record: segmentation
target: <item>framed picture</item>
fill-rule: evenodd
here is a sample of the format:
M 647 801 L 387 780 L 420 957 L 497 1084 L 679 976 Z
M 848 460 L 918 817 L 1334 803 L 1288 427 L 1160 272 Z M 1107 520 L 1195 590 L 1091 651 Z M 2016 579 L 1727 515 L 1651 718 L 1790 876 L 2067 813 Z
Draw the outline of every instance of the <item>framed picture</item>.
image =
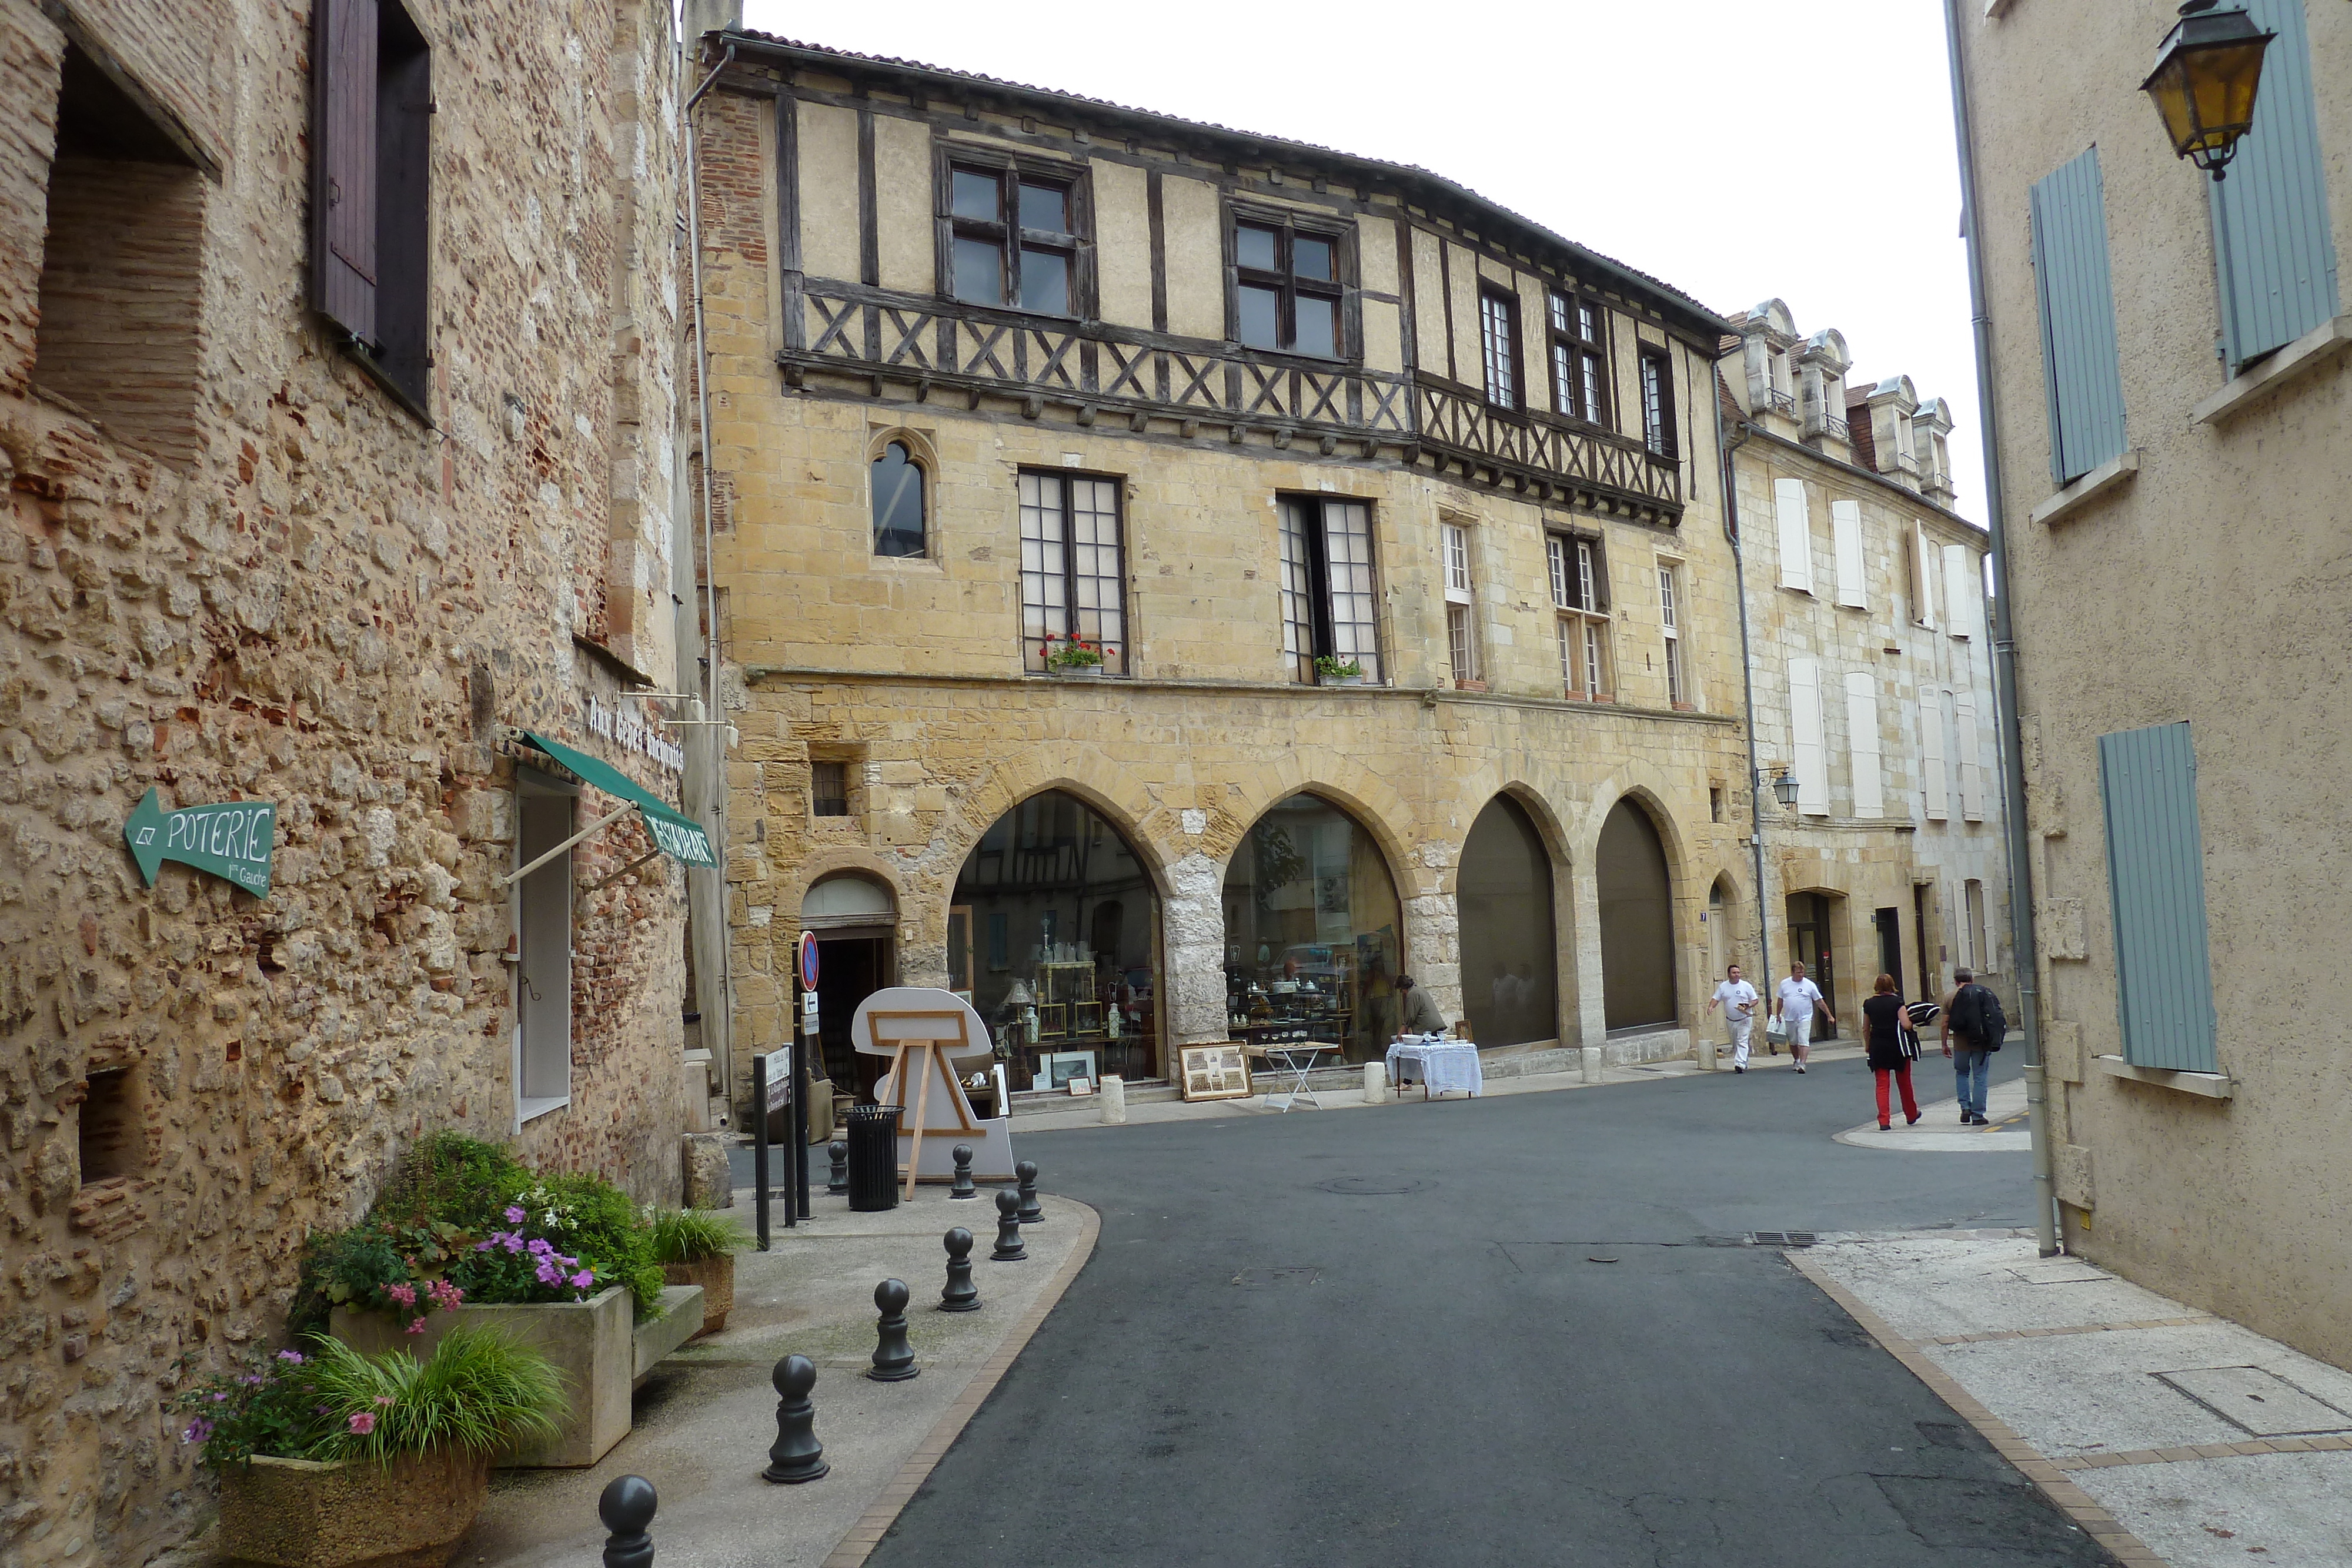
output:
M 1097 1054 L 1092 1051 L 1046 1051 L 1040 1054 L 1034 1087 L 1059 1090 L 1066 1090 L 1075 1079 L 1087 1081 L 1090 1092 L 1093 1081 L 1097 1077 Z
M 1240 1043 L 1227 1043 L 1181 1048 L 1181 1096 L 1188 1102 L 1244 1097 L 1252 1092 L 1248 1058 Z
M 1069 1094 L 1074 1097 L 1088 1096 L 1095 1092 L 1094 1082 L 1090 1078 L 1081 1076 L 1069 1079 L 1066 1085 Z

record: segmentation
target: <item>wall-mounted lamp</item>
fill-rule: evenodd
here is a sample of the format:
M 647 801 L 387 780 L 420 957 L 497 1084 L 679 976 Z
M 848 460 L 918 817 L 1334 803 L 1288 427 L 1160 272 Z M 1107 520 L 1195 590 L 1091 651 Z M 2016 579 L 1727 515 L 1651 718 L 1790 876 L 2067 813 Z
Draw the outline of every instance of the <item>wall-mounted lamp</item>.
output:
M 1771 786 L 1772 791 L 1780 805 L 1785 809 L 1794 808 L 1798 801 L 1800 791 L 1800 783 L 1792 772 L 1783 770 L 1775 779 Z
M 2141 86 L 2155 102 L 2177 156 L 2189 159 L 2220 183 L 2241 139 L 2251 127 L 2266 47 L 2275 35 L 2259 29 L 2243 8 L 2215 10 L 2219 0 L 2185 0 L 2179 9 L 2179 20 L 2161 43 L 2155 68 Z

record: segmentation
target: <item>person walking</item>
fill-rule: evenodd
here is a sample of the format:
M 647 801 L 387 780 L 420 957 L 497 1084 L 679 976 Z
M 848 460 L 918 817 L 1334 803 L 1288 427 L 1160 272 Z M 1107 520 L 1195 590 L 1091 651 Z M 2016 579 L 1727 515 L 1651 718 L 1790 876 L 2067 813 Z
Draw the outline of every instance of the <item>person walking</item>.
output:
M 1989 1125 L 1986 1106 L 1990 1055 L 2000 1049 L 2007 1022 L 1997 998 L 1989 988 L 1976 983 L 1972 970 L 1964 967 L 1955 970 L 1955 989 L 1943 1000 L 1941 1040 L 1944 1055 L 1954 1062 L 1962 1124 Z
M 1761 998 L 1755 988 L 1744 980 L 1740 965 L 1729 965 L 1724 981 L 1717 986 L 1706 1009 L 1710 1013 L 1719 1005 L 1723 1006 L 1730 1035 L 1735 1073 L 1745 1073 L 1749 1055 L 1754 1008 Z
M 1907 1017 L 1892 975 L 1881 974 L 1874 982 L 1874 995 L 1864 1002 L 1866 1060 L 1874 1074 L 1879 1126 L 1891 1131 L 1890 1076 L 1899 1087 L 1900 1100 L 1909 1126 L 1921 1119 L 1911 1080 L 1911 1058 L 1907 1042 Z
M 1820 988 L 1808 977 L 1803 961 L 1792 961 L 1790 975 L 1777 987 L 1773 1012 L 1782 1020 L 1798 1073 L 1806 1073 L 1813 1013 L 1817 1008 L 1835 1028 L 1835 1015 Z

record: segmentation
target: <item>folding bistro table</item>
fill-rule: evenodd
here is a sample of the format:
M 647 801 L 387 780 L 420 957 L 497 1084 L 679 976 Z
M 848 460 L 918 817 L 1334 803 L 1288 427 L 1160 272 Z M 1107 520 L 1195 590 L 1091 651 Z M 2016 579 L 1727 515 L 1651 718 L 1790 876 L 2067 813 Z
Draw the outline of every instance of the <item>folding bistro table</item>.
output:
M 1323 1108 L 1308 1080 L 1317 1053 L 1338 1051 L 1339 1047 L 1329 1042 L 1309 1041 L 1290 1041 L 1278 1043 L 1269 1042 L 1262 1048 L 1268 1059 L 1279 1061 L 1284 1070 L 1295 1074 L 1291 1088 L 1282 1095 L 1282 1112 L 1286 1114 L 1302 1093 L 1317 1108 Z M 1270 1103 L 1275 1097 L 1269 1094 L 1266 1098 Z

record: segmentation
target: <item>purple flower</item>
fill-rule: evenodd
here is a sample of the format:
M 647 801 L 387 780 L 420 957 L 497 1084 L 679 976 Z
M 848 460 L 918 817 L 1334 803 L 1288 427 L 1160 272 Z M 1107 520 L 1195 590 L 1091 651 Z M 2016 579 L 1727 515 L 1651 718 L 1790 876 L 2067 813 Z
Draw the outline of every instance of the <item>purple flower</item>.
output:
M 520 1253 L 524 1249 L 522 1238 L 519 1232 L 509 1232 L 499 1238 L 509 1253 Z
M 571 1282 L 574 1287 L 586 1288 L 592 1286 L 593 1282 L 593 1271 L 583 1270 L 572 1277 Z
M 509 1205 L 504 1211 L 504 1218 L 511 1224 L 520 1224 L 526 1219 L 526 1213 L 520 1207 Z
M 491 1240 L 484 1240 L 477 1243 L 475 1249 L 478 1252 L 489 1250 L 493 1244 Z
M 182 1438 L 183 1443 L 201 1443 L 208 1440 L 214 1429 L 214 1424 L 203 1417 L 199 1416 L 193 1419 L 183 1432 Z
M 226 1393 L 215 1392 L 212 1396 L 213 1401 L 216 1403 L 226 1402 L 228 1396 Z
M 551 1245 L 545 1238 L 533 1238 L 529 1244 L 529 1249 L 533 1255 L 546 1256 L 554 1250 Z
M 277 1360 L 292 1364 L 302 1364 L 306 1359 L 299 1351 L 286 1350 L 277 1354 Z

